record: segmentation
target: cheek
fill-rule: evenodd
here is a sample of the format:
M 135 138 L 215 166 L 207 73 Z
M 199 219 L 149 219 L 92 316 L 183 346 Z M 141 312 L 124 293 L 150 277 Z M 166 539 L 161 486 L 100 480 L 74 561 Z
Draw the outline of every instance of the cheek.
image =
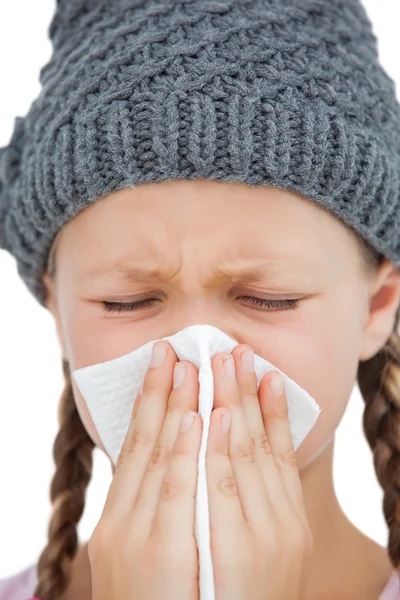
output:
M 71 381 L 72 387 L 75 400 L 76 406 L 82 422 L 86 430 L 94 443 L 98 447 L 108 456 L 99 436 L 82 395 L 79 390 L 72 378 Z
M 357 334 L 348 331 L 345 337 L 340 331 L 320 338 L 315 335 L 306 339 L 296 339 L 289 345 L 285 345 L 270 351 L 263 349 L 262 354 L 308 392 L 316 401 L 322 410 L 314 426 L 296 452 L 298 466 L 300 471 L 316 459 L 332 438 L 342 418 L 354 387 L 358 365 L 359 355 L 359 342 Z M 292 348 L 289 357 L 287 351 L 288 347 Z

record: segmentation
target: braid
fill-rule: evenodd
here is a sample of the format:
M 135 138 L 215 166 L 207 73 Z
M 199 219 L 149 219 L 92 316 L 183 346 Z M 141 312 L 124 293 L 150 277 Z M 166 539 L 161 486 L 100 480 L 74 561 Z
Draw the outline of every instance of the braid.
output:
M 33 596 L 48 600 L 57 600 L 69 585 L 72 561 L 77 552 L 78 544 L 77 525 L 82 515 L 84 507 L 86 490 L 92 475 L 92 459 L 94 444 L 83 425 L 76 407 L 71 382 L 68 362 L 63 359 L 63 371 L 65 379 L 65 387 L 60 400 L 58 418 L 60 427 L 53 446 L 53 457 L 56 469 L 51 482 L 50 495 L 52 506 L 52 514 L 48 530 L 48 542 L 41 554 L 37 565 L 38 583 Z
M 384 491 L 383 504 L 383 513 L 389 529 L 388 552 L 391 561 L 396 571 L 400 573 L 400 339 L 398 331 L 400 312 L 400 305 L 396 314 L 394 331 L 383 349 L 370 359 L 359 363 L 357 375 L 358 384 L 365 403 L 365 408 L 363 416 L 363 429 L 369 445 L 373 452 L 373 459 L 377 478 Z

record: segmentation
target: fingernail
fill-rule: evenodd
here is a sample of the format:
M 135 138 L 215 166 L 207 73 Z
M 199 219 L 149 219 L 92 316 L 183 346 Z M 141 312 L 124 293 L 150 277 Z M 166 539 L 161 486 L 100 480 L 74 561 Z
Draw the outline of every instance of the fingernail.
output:
M 227 434 L 230 426 L 231 418 L 231 413 L 229 412 L 224 412 L 222 416 L 221 415 L 220 423 L 221 429 L 224 434 Z
M 240 358 L 240 362 L 241 370 L 244 372 L 254 372 L 254 351 L 251 349 L 246 349 L 241 353 Z
M 152 354 L 151 358 L 150 367 L 158 367 L 162 365 L 165 359 L 167 353 L 167 349 L 165 345 L 160 342 L 157 342 L 153 344 L 152 350 Z
M 235 367 L 234 360 L 232 355 L 228 355 L 230 356 L 224 358 L 223 360 L 224 364 L 224 368 L 226 373 L 230 378 L 235 379 L 236 379 L 235 371 Z
M 182 363 L 177 362 L 174 367 L 173 378 L 173 388 L 177 388 L 177 387 L 181 386 L 184 381 L 186 372 L 186 365 Z
M 195 415 L 196 414 L 191 411 L 187 411 L 184 415 L 181 422 L 181 426 L 180 430 L 183 432 L 188 431 L 191 427 L 194 421 Z
M 269 383 L 270 388 L 272 393 L 276 396 L 281 396 L 283 393 L 283 379 L 280 373 L 276 372 L 275 372 L 273 376 L 270 378 Z

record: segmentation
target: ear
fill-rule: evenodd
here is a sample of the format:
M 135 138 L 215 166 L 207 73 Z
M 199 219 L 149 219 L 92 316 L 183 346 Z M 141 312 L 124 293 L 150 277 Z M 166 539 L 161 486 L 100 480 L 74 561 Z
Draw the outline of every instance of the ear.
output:
M 382 349 L 393 332 L 396 313 L 400 302 L 400 270 L 394 267 L 393 263 L 386 258 L 374 278 L 371 285 L 369 307 L 360 353 L 360 361 L 364 361 L 370 359 Z
M 60 345 L 63 360 L 67 360 L 66 346 L 65 343 L 58 306 L 55 288 L 55 283 L 54 279 L 51 279 L 47 273 L 43 277 L 43 282 L 46 288 L 47 293 L 46 300 L 46 306 L 49 311 L 52 315 L 54 319 L 55 323 L 57 337 Z

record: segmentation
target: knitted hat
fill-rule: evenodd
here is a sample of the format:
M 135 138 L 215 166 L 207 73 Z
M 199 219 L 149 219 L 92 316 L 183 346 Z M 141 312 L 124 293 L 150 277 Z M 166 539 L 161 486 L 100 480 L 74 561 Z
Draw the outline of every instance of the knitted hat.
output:
M 40 70 L 41 92 L 24 118 L 16 117 L 10 144 L 0 150 L 0 246 L 16 257 L 18 273 L 41 304 L 45 307 L 45 290 L 41 280 L 53 240 L 61 227 L 82 209 L 108 193 L 126 187 L 172 179 L 211 179 L 291 189 L 327 208 L 400 268 L 400 110 L 393 81 L 379 64 L 376 39 L 361 0 L 59 0 L 48 32 L 54 47 L 50 62 Z

